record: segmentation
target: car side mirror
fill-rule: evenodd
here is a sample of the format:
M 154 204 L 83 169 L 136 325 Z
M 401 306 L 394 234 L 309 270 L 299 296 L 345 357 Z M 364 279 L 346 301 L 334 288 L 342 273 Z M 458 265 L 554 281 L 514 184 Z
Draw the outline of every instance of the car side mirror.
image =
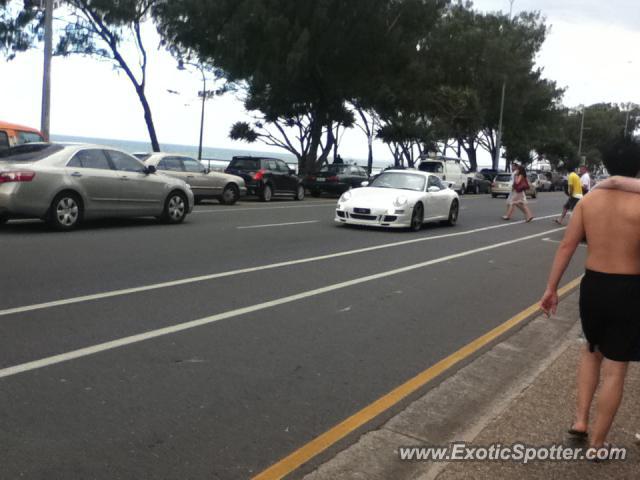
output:
M 144 173 L 147 174 L 147 175 L 156 173 L 157 170 L 155 166 L 153 165 L 149 165 L 145 167 Z
M 441 189 L 439 187 L 435 186 L 430 186 L 432 187 L 428 187 L 427 192 L 430 193 L 436 193 L 441 191 Z
M 361 187 L 365 187 L 369 186 L 369 181 L 365 181 L 361 182 Z

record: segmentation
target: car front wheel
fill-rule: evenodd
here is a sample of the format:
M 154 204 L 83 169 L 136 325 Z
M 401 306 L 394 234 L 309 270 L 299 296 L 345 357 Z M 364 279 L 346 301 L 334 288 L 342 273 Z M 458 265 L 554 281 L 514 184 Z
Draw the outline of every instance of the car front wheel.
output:
M 48 218 L 48 222 L 50 226 L 57 230 L 66 231 L 76 228 L 80 222 L 82 217 L 83 209 L 81 201 L 77 194 L 69 192 L 63 192 L 55 197 L 50 207 Z
M 414 207 L 412 214 L 411 221 L 409 229 L 414 232 L 420 231 L 423 225 L 424 219 L 424 209 L 422 204 L 418 202 Z
M 176 224 L 183 222 L 187 214 L 188 204 L 185 195 L 179 192 L 173 192 L 166 198 L 162 219 L 165 223 Z
M 304 186 L 300 185 L 298 185 L 295 197 L 294 198 L 295 200 L 300 201 L 304 200 L 305 195 L 305 191 Z
M 227 185 L 224 189 L 221 197 L 220 202 L 225 205 L 232 205 L 236 203 L 239 197 L 239 192 L 238 188 L 234 185 Z

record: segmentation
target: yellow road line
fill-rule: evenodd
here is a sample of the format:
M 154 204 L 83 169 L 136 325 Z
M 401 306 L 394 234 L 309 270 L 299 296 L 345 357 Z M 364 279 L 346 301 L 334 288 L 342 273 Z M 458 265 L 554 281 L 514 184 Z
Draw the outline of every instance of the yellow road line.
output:
M 384 412 L 449 369 L 467 358 L 502 335 L 515 327 L 540 310 L 539 304 L 536 303 L 487 333 L 476 339 L 459 350 L 430 367 L 324 433 L 254 477 L 253 480 L 274 480 L 281 479 L 331 446 Z M 568 293 L 578 286 L 582 275 L 561 288 L 558 293 L 562 296 Z

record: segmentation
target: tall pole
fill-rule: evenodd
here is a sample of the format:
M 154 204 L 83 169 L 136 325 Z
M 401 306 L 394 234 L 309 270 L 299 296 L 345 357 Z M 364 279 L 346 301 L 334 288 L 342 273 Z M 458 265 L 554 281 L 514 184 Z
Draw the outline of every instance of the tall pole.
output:
M 627 137 L 628 127 L 630 112 L 630 105 L 627 106 L 625 125 L 624 134 L 625 139 Z
M 585 110 L 583 106 L 582 112 L 581 123 L 579 140 L 578 153 L 578 158 L 580 163 L 582 163 L 582 148 L 583 138 L 584 126 Z
M 199 141 L 198 160 L 202 160 L 203 136 L 204 124 L 205 108 L 205 104 L 207 95 L 206 86 L 206 77 L 203 69 L 200 66 L 201 75 L 202 73 L 203 83 L 202 100 L 201 113 L 200 130 Z
M 41 131 L 46 141 L 50 140 L 50 125 L 51 69 L 52 46 L 53 30 L 53 0 L 45 0 L 44 49 L 43 83 L 42 88 L 41 123 Z
M 503 79 L 501 99 L 498 130 L 496 137 L 496 151 L 494 161 L 494 168 L 498 169 L 500 159 L 500 155 L 502 146 L 502 136 L 503 120 L 504 108 L 506 89 L 506 74 Z M 509 0 L 510 2 L 509 21 L 511 21 L 513 6 L 515 0 Z

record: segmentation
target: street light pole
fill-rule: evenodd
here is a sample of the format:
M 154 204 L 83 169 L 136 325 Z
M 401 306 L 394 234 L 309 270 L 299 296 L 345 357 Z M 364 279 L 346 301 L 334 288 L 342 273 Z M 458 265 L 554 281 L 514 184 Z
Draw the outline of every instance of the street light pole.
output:
M 202 75 L 203 83 L 202 100 L 201 113 L 200 130 L 199 141 L 198 160 L 202 160 L 203 136 L 204 125 L 205 109 L 205 104 L 207 95 L 206 84 L 206 77 L 203 69 L 200 65 L 200 70 Z
M 51 87 L 51 67 L 53 31 L 53 0 L 45 0 L 44 46 L 44 55 L 43 76 L 42 93 L 41 116 L 41 131 L 46 141 L 50 140 L 50 121 Z
M 497 171 L 499 163 L 502 144 L 502 137 L 503 121 L 504 107 L 506 91 L 506 74 L 503 80 L 502 89 L 500 109 L 498 131 L 496 137 L 496 151 L 494 161 L 494 167 Z M 510 4 L 509 21 L 511 21 L 513 6 L 515 0 L 509 0 Z

